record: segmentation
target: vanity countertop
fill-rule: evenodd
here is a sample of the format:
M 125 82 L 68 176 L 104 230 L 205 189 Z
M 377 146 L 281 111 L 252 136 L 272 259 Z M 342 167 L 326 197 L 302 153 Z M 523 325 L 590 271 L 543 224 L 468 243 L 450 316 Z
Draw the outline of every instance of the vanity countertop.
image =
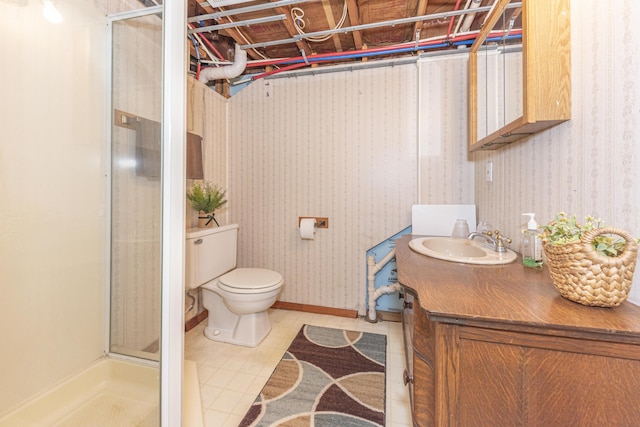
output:
M 578 332 L 583 337 L 593 334 L 595 338 L 607 340 L 607 334 L 619 342 L 640 343 L 640 307 L 626 301 L 614 308 L 587 307 L 567 300 L 560 295 L 553 285 L 547 268 L 535 269 L 523 267 L 520 257 L 511 264 L 485 266 L 458 263 L 434 259 L 414 252 L 407 246 L 410 240 L 420 236 L 406 235 L 396 240 L 396 259 L 399 283 L 416 291 L 421 306 L 431 320 L 509 330 L 510 325 L 521 330 L 525 328 L 534 333 L 538 330 L 543 334 L 564 335 L 570 336 Z

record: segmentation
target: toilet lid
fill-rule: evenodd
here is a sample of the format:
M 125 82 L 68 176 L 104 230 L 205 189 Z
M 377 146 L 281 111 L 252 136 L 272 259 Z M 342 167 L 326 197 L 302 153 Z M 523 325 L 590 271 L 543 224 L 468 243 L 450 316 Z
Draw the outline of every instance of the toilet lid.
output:
M 253 290 L 260 291 L 264 291 L 268 288 L 274 288 L 281 284 L 283 277 L 278 273 L 272 270 L 257 268 L 237 268 L 223 275 L 219 279 L 219 286 L 231 292 L 244 292 Z

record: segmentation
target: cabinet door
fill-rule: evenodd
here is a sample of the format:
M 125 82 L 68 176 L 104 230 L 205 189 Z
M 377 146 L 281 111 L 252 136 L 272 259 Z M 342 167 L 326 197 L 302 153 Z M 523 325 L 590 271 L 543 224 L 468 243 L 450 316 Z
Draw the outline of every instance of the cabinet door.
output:
M 558 0 L 536 1 L 532 0 L 499 0 L 494 3 L 494 8 L 488 16 L 470 50 L 469 63 L 469 101 L 468 105 L 469 151 L 496 149 L 532 134 L 567 121 L 571 118 L 571 95 L 570 0 Z M 522 52 L 515 55 L 506 55 L 507 52 L 513 52 L 514 44 L 508 41 L 512 36 L 517 37 L 518 32 L 522 34 Z M 498 55 L 489 55 L 490 49 Z M 501 66 L 490 67 L 492 62 Z
M 404 288 L 403 291 L 404 298 L 403 307 L 401 314 L 405 355 L 405 360 L 404 383 L 409 389 L 410 399 L 413 407 L 413 332 L 414 328 L 413 323 L 413 308 L 416 303 L 415 297 L 408 288 Z
M 529 354 L 526 365 L 524 391 L 529 425 L 566 426 L 640 426 L 640 361 L 616 357 L 537 349 Z M 636 357 L 640 357 L 640 349 L 636 349 Z
M 419 353 L 414 353 L 413 370 L 413 395 L 412 416 L 416 425 L 422 427 L 427 427 L 435 425 L 435 393 L 434 388 L 435 380 L 432 367 L 423 359 Z
M 486 426 L 578 426 L 582 427 L 617 426 L 638 426 L 640 408 L 640 345 L 629 343 L 533 334 L 514 331 L 502 331 L 454 325 L 438 325 L 436 329 L 440 343 L 436 367 L 438 396 L 437 407 L 437 423 L 441 425 L 462 426 L 477 425 Z
M 464 426 L 523 426 L 523 422 L 520 401 L 523 376 L 523 363 L 525 350 L 521 347 L 495 343 L 460 339 L 459 352 L 458 398 L 455 404 L 454 415 L 455 422 L 451 425 Z

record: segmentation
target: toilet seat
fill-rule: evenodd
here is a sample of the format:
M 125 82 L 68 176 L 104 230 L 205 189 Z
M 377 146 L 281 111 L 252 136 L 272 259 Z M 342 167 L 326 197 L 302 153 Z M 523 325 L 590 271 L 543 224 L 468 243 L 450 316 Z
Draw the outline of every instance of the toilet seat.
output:
M 219 288 L 231 293 L 242 294 L 248 294 L 268 292 L 277 289 L 282 286 L 283 278 L 279 273 L 271 270 L 259 268 L 237 268 L 219 277 L 218 282 Z

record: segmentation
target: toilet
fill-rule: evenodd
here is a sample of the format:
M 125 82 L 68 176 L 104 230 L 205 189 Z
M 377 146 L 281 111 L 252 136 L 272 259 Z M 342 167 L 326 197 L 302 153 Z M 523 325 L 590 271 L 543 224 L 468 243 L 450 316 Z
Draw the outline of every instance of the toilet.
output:
M 260 268 L 236 268 L 238 224 L 232 224 L 220 227 L 187 230 L 185 254 L 186 269 L 185 286 L 187 290 L 202 288 L 202 304 L 208 311 L 208 323 L 204 333 L 207 338 L 217 341 L 251 347 L 258 345 L 270 332 L 271 326 L 267 310 L 275 301 L 284 281 L 282 275 L 274 271 Z

